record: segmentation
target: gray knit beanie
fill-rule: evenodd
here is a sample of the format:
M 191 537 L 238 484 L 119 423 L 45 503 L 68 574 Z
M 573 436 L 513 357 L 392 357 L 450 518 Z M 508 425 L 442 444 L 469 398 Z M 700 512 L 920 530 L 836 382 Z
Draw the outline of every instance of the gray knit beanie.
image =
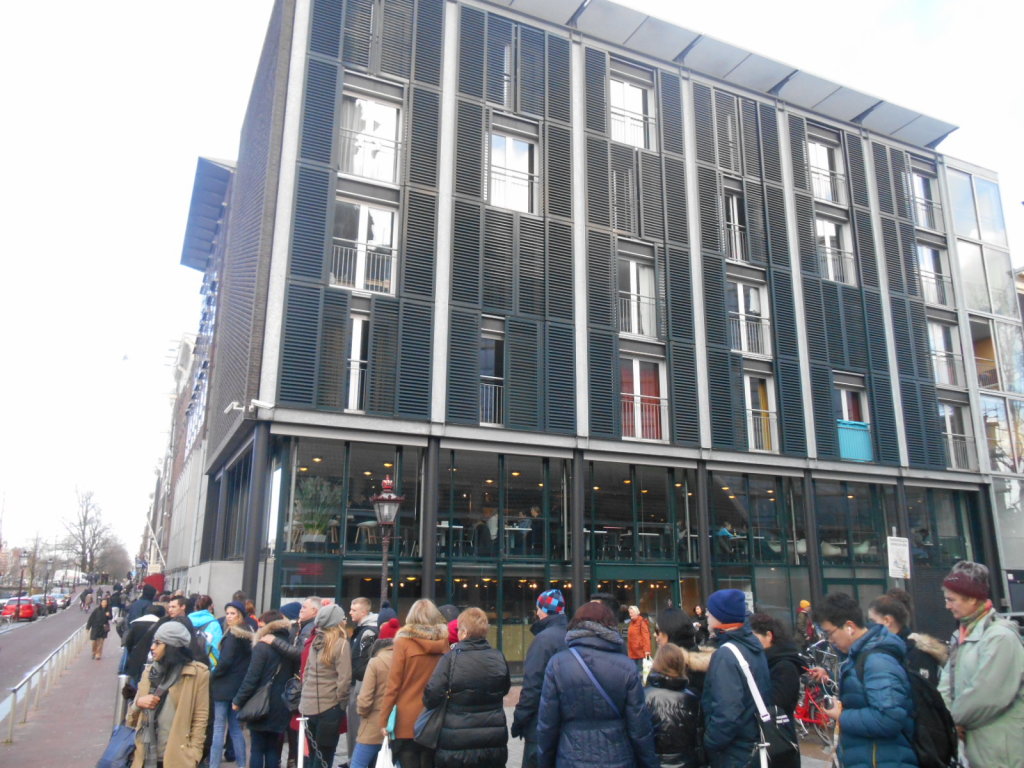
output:
M 315 627 L 320 630 L 325 630 L 345 622 L 346 618 L 344 610 L 336 603 L 332 603 L 327 605 L 323 605 L 318 611 L 314 623 Z

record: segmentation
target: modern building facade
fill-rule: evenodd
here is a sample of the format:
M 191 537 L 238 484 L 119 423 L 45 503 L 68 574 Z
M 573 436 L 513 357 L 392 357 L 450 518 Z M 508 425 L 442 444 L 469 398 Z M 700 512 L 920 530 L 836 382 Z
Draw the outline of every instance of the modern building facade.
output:
M 605 590 L 653 614 L 671 603 L 691 608 L 717 587 L 743 588 L 758 607 L 788 618 L 798 600 L 842 588 L 866 602 L 888 589 L 887 536 L 911 539 L 911 590 L 923 625 L 944 621 L 938 582 L 961 557 L 1024 568 L 1019 516 L 1024 397 L 1021 327 L 995 176 L 934 150 L 953 126 L 603 0 L 283 0 L 275 5 L 243 129 L 237 166 L 200 160 L 182 263 L 203 271 L 207 308 L 197 342 L 178 473 L 169 546 L 168 583 L 225 597 L 240 584 L 267 603 L 313 594 L 379 594 L 381 538 L 370 501 L 388 474 L 403 495 L 391 588 L 403 608 L 418 595 L 487 609 L 509 660 L 521 660 L 535 594 L 554 584 L 572 597 Z

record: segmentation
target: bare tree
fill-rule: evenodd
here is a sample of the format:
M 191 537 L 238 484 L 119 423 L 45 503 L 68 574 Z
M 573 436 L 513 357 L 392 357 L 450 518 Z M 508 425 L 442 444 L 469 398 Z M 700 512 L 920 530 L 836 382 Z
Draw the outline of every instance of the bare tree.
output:
M 77 506 L 74 518 L 70 521 L 65 520 L 63 524 L 68 535 L 66 547 L 74 556 L 81 571 L 88 574 L 96 571 L 98 557 L 106 546 L 111 536 L 108 525 L 103 521 L 100 508 L 93 500 L 93 491 L 76 492 Z
M 117 538 L 108 537 L 104 545 L 99 551 L 95 565 L 98 572 L 110 574 L 115 582 L 119 576 L 123 576 L 131 567 L 131 560 L 124 545 Z

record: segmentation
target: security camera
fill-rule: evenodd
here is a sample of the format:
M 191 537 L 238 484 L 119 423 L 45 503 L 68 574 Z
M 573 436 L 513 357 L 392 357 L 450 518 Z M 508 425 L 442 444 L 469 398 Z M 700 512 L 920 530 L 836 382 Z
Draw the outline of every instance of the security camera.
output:
M 271 409 L 275 408 L 275 404 L 273 403 L 257 399 L 250 400 L 250 409 L 261 408 L 267 409 Z

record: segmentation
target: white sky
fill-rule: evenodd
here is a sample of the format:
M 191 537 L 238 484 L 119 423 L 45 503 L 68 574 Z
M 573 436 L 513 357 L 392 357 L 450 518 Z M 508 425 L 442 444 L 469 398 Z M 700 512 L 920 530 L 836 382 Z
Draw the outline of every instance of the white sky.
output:
M 0 68 L 5 118 L 0 125 L 0 159 L 3 265 L 0 306 L 7 364 L 0 378 L 3 433 L 0 442 L 0 491 L 5 509 L 2 537 L 11 545 L 26 543 L 37 533 L 51 540 L 63 531 L 59 520 L 73 512 L 76 488 L 89 489 L 132 554 L 136 549 L 167 437 L 172 370 L 169 364 L 178 338 L 197 328 L 199 273 L 178 264 L 197 157 L 235 158 L 238 134 L 272 2 L 268 0 L 177 0 L 171 4 L 132 0 L 0 2 Z M 711 3 L 628 0 L 625 4 L 859 90 L 960 126 L 939 150 L 999 171 L 1012 246 L 1024 236 L 1024 103 L 1017 78 L 1020 22 L 1024 13 L 1008 0 L 863 0 L 855 5 L 805 0 Z

